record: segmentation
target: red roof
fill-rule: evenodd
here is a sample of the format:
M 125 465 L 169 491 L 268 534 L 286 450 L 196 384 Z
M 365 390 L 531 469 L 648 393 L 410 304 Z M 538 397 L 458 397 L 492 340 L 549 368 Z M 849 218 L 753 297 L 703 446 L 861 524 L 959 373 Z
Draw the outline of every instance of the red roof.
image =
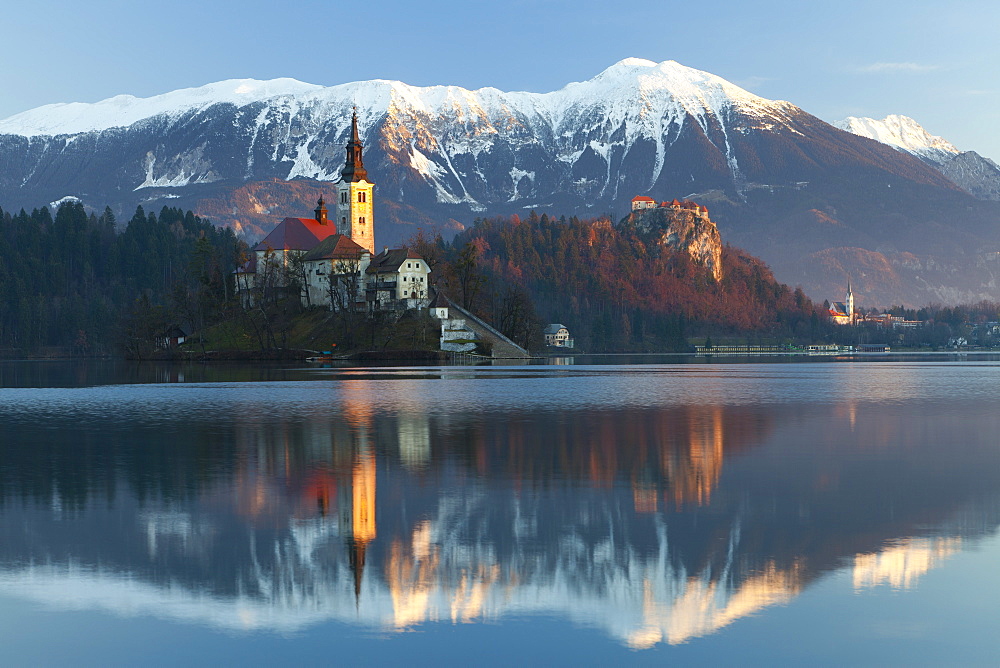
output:
M 383 252 L 372 259 L 366 273 L 372 274 L 392 272 L 396 272 L 401 266 L 402 262 L 408 259 L 423 260 L 423 258 L 415 251 L 405 247 L 397 249 L 385 249 Z
M 304 261 L 332 259 L 345 259 L 354 260 L 359 259 L 369 251 L 345 235 L 335 234 L 328 237 L 303 256 Z
M 645 201 L 654 202 L 656 201 L 652 198 L 647 196 L 637 196 L 632 199 L 633 202 L 641 201 Z
M 295 250 L 308 251 L 315 247 L 319 242 L 336 233 L 336 225 L 331 222 L 320 224 L 316 219 L 294 218 L 286 218 L 277 226 L 259 243 L 253 249 L 254 251 L 273 250 Z

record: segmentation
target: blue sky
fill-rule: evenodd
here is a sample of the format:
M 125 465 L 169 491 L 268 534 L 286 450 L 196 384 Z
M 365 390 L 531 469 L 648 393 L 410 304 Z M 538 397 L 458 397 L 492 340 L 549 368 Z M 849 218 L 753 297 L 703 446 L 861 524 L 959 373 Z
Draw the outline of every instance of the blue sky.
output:
M 890 113 L 907 114 L 964 150 L 974 150 L 1000 161 L 1000 80 L 1000 3 L 992 1 L 900 2 L 731 1 L 727 0 L 600 2 L 593 0 L 433 0 L 303 1 L 289 4 L 272 1 L 177 0 L 169 3 L 139 3 L 120 0 L 91 0 L 75 4 L 37 0 L 5 7 L 0 72 L 0 119 L 49 102 L 95 101 L 121 93 L 146 96 L 231 78 L 292 78 L 323 85 L 374 78 L 397 79 L 415 85 L 445 84 L 543 92 L 591 77 L 622 58 L 633 56 L 659 61 L 670 60 L 714 73 L 767 98 L 788 100 L 827 121 L 851 115 L 882 117 Z

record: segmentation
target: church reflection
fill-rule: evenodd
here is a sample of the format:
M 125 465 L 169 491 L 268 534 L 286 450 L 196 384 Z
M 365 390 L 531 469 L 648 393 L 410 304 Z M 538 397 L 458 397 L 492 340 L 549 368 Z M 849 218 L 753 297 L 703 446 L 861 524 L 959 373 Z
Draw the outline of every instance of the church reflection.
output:
M 67 514 L 67 490 L 38 487 L 32 460 L 8 456 L 1 474 L 0 565 L 5 589 L 38 599 L 70 587 L 97 609 L 129 609 L 228 628 L 293 631 L 331 618 L 391 631 L 437 622 L 454 624 L 498 620 L 511 613 L 555 615 L 601 629 L 632 648 L 681 643 L 716 632 L 742 618 L 790 601 L 823 574 L 848 568 L 857 591 L 883 586 L 905 588 L 999 523 L 1000 461 L 995 450 L 970 446 L 957 476 L 955 454 L 906 450 L 890 435 L 914 428 L 901 417 L 856 402 L 810 409 L 690 405 L 565 411 L 440 414 L 413 398 L 402 399 L 359 382 L 345 388 L 327 410 L 289 416 L 248 408 L 223 427 L 191 424 L 183 440 L 163 440 L 175 458 L 159 458 L 155 442 L 143 460 L 134 458 L 135 443 L 116 441 L 113 484 L 84 478 Z M 889 479 L 879 466 L 859 466 L 844 455 L 877 447 L 886 468 L 906 457 L 909 475 Z M 53 451 L 36 455 L 73 467 Z M 55 477 L 72 481 L 70 470 Z

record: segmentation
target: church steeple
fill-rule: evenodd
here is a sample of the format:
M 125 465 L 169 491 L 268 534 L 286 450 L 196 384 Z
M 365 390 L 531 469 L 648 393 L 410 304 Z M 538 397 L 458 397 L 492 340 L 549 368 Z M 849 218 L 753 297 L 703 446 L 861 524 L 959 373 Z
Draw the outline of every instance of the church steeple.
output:
M 343 182 L 352 182 L 367 181 L 367 172 L 363 164 L 363 157 L 362 155 L 363 147 L 359 137 L 358 122 L 356 108 L 352 115 L 352 134 L 346 149 L 346 163 L 341 173 Z
M 366 249 L 374 256 L 375 241 L 374 237 L 373 204 L 374 184 L 369 181 L 367 171 L 364 167 L 362 154 L 363 148 L 360 138 L 356 107 L 351 120 L 351 135 L 346 148 L 346 162 L 341 172 L 342 178 L 337 185 L 338 199 L 336 206 L 335 221 L 339 233 L 344 234 Z
M 847 314 L 852 324 L 854 321 L 854 297 L 850 277 L 849 277 L 847 293 L 845 307 L 846 305 Z
M 319 224 L 323 225 L 327 224 L 328 220 L 328 210 L 325 206 L 322 196 L 321 195 L 318 201 L 318 205 L 314 212 L 315 212 L 315 218 Z

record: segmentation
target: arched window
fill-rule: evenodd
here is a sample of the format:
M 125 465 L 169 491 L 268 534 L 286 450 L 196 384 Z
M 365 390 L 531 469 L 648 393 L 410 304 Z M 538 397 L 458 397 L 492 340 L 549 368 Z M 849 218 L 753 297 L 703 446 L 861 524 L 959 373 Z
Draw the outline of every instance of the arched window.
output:
M 346 204 L 348 201 L 348 192 L 344 190 L 341 194 L 341 203 Z
M 357 199 L 358 203 L 362 203 L 364 200 L 364 193 L 362 192 L 358 192 L 357 195 Z
M 346 226 L 346 217 L 342 217 L 342 225 Z
M 360 225 L 364 225 L 365 223 L 365 217 L 359 217 L 359 223 Z

